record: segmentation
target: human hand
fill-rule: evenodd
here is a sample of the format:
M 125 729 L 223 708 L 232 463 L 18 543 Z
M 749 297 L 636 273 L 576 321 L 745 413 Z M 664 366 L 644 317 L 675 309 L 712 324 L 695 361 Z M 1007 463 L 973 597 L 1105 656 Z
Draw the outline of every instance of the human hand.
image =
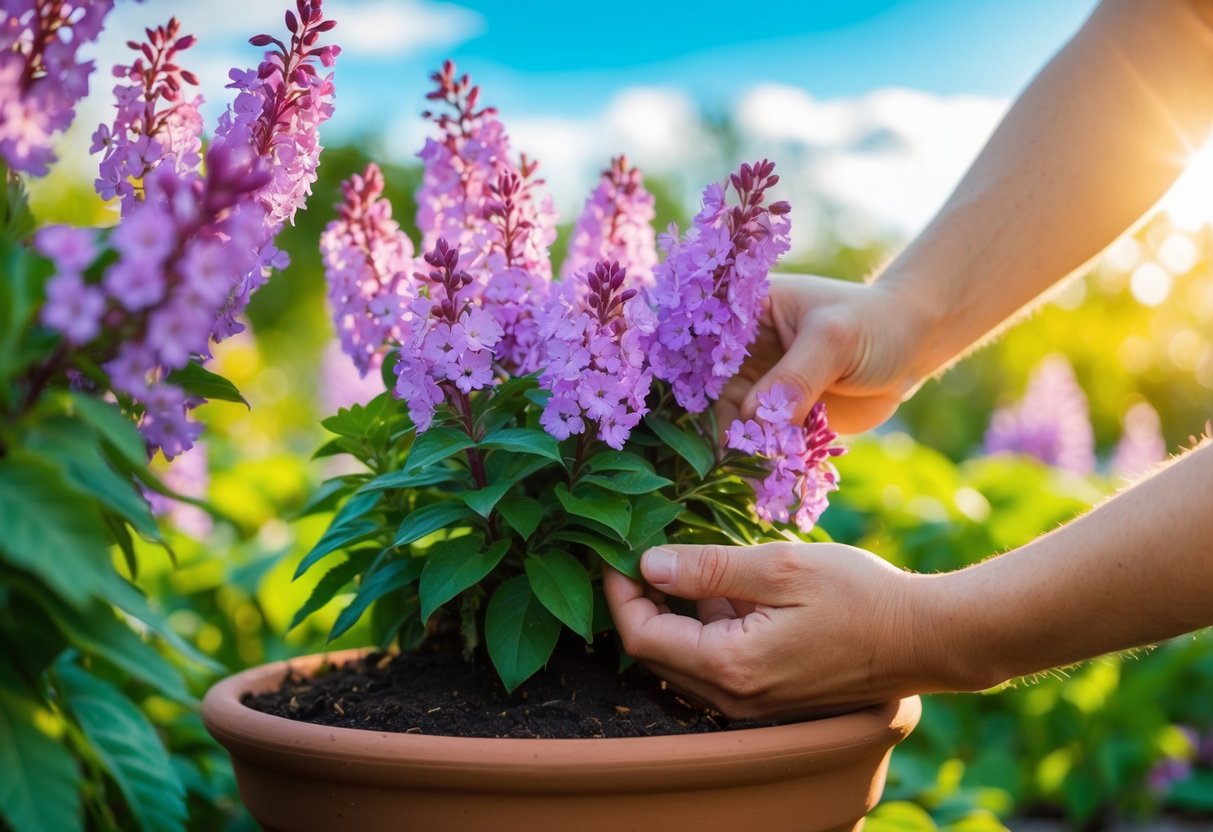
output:
M 802 423 L 817 400 L 826 402 L 831 427 L 843 433 L 861 432 L 884 422 L 922 379 L 914 375 L 913 360 L 920 352 L 929 328 L 919 307 L 890 285 L 857 283 L 806 275 L 775 275 L 757 339 L 739 373 L 726 384 L 717 408 L 720 424 L 726 426 L 736 417 L 753 418 L 757 408 L 757 394 L 781 382 L 798 396 L 793 423 Z
M 935 577 L 904 572 L 866 551 L 837 544 L 772 543 L 749 547 L 670 545 L 645 552 L 640 567 L 651 588 L 608 568 L 603 580 L 606 597 L 625 650 L 674 687 L 734 718 L 789 718 L 842 711 L 914 693 L 950 689 L 978 689 L 951 671 L 958 658 L 942 638 L 937 621 L 942 607 L 930 592 Z M 667 595 L 697 601 L 698 618 L 670 613 Z

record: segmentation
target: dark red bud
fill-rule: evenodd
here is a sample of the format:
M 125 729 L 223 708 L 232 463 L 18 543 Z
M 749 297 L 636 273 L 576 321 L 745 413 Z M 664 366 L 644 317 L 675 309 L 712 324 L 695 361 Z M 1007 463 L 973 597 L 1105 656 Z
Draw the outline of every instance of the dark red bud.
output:
M 337 21 L 333 20 L 329 20 L 321 23 L 313 30 L 322 33 L 330 31 L 337 26 Z
M 770 205 L 768 210 L 772 215 L 781 216 L 789 213 L 791 209 L 790 204 L 786 201 L 779 201 Z
M 293 12 L 288 9 L 285 13 L 285 23 L 287 28 L 292 34 L 296 34 L 298 30 L 298 20 Z
M 259 47 L 264 47 L 269 45 L 274 40 L 269 34 L 261 34 L 250 38 L 249 42 L 252 46 Z
M 191 34 L 183 37 L 177 40 L 172 48 L 176 51 L 187 49 L 194 45 L 197 40 L 195 36 Z

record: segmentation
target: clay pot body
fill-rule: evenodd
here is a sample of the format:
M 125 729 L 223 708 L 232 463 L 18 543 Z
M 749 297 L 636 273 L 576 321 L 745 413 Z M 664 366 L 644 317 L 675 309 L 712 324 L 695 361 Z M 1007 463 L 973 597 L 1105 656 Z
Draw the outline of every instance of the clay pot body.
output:
M 837 717 L 782 726 L 679 736 L 609 739 L 490 739 L 386 733 L 315 725 L 267 715 L 240 704 L 243 694 L 277 689 L 288 671 L 288 662 L 255 667 L 219 682 L 205 696 L 202 712 L 207 729 L 231 753 L 242 799 L 253 816 L 268 830 L 287 832 L 418 830 L 422 832 L 547 832 L 624 832 L 628 830 L 801 830 L 857 830 L 882 793 L 891 749 L 914 729 L 922 710 L 917 696 Z M 292 660 L 290 670 L 305 674 L 324 661 L 349 659 L 359 650 Z

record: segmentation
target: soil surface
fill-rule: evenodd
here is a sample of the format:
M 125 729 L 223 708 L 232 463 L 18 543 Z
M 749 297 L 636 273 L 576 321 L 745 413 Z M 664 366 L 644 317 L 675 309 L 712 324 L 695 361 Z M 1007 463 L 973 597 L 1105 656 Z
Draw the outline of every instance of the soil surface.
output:
M 244 698 L 245 705 L 269 714 L 322 725 L 380 731 L 459 736 L 532 738 L 628 737 L 711 732 L 760 725 L 753 721 L 733 720 L 685 700 L 638 666 L 618 672 L 616 652 L 609 642 L 594 650 L 583 644 L 561 645 L 546 667 L 508 696 L 487 659 L 467 663 L 457 652 L 432 649 L 403 654 L 375 653 L 340 667 L 324 666 L 311 678 L 291 673 L 278 691 Z

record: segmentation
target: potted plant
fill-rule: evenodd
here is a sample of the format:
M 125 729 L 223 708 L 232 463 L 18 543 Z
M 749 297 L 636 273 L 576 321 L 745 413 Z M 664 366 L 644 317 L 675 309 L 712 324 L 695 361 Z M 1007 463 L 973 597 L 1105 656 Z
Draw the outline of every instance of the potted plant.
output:
M 757 419 L 717 426 L 710 406 L 739 368 L 759 328 L 770 270 L 789 245 L 789 205 L 767 195 L 778 182 L 772 162 L 750 163 L 704 192 L 702 209 L 685 235 L 671 227 L 657 255 L 652 204 L 639 172 L 620 156 L 604 173 L 574 230 L 560 280 L 553 280 L 549 248 L 555 238 L 555 217 L 532 159 L 514 159 L 504 126 L 450 61 L 432 77 L 437 137 L 426 142 L 418 211 L 422 257 L 392 217 L 376 166 L 344 183 L 344 199 L 321 241 L 337 332 L 360 373 L 381 372 L 388 390 L 323 422 L 334 437 L 317 456 L 353 456 L 361 470 L 327 480 L 305 511 L 336 511 L 325 534 L 298 566 L 297 576 L 323 563 L 329 567 L 296 621 L 352 586 L 354 596 L 335 621 L 334 638 L 369 612 L 380 647 L 399 645 L 404 655 L 359 652 L 254 668 L 216 685 L 202 710 L 210 732 L 231 752 L 246 805 L 271 829 L 408 828 L 656 828 L 668 823 L 716 828 L 763 821 L 780 829 L 854 829 L 879 796 L 890 750 L 918 721 L 918 701 L 911 698 L 820 721 L 677 736 L 537 738 L 449 736 L 425 719 L 470 698 L 465 683 L 396 734 L 369 720 L 364 700 L 412 656 L 449 656 L 495 674 L 500 694 L 528 713 L 577 696 L 562 676 L 556 699 L 535 703 L 528 686 L 548 662 L 610 661 L 610 622 L 597 581 L 608 567 L 637 577 L 640 553 L 665 541 L 751 543 L 821 537 L 813 528 L 839 478 L 830 460 L 842 452 L 819 404 L 805 424 L 793 424 L 789 391 L 776 387 L 762 398 Z M 639 733 L 678 730 L 677 717 Z M 417 681 L 416 664 L 394 674 Z M 421 695 L 405 690 L 396 705 Z

